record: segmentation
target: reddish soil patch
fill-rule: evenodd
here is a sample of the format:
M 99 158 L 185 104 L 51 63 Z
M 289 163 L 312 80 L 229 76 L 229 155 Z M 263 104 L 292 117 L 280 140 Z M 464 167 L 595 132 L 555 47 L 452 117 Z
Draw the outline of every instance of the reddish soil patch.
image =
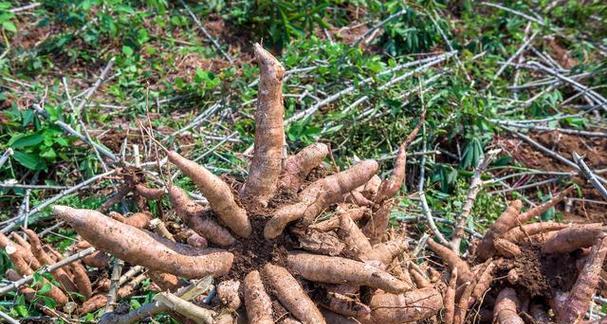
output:
M 594 170 L 601 170 L 607 168 L 607 138 L 587 137 L 565 134 L 555 131 L 549 132 L 533 132 L 528 135 L 541 144 L 568 159 L 573 160 L 572 153 L 576 152 L 584 157 L 587 164 Z M 525 166 L 539 170 L 563 172 L 573 172 L 572 168 L 557 160 L 541 152 L 522 140 L 514 137 L 497 138 L 495 143 L 515 160 Z M 574 181 L 582 187 L 582 198 L 589 200 L 599 201 L 599 203 L 579 200 L 572 200 L 564 212 L 565 217 L 568 221 L 587 222 L 603 221 L 607 218 L 604 211 L 607 206 L 601 203 L 603 199 L 596 190 L 581 177 L 574 177 Z M 536 176 L 535 181 L 545 180 L 552 176 Z M 550 190 L 554 193 L 557 190 Z

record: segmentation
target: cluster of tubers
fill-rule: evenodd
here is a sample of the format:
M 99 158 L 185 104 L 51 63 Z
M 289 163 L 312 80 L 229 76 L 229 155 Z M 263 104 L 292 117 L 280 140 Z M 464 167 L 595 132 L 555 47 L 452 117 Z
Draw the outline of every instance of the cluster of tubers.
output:
M 261 71 L 256 116 L 255 149 L 247 179 L 243 184 L 231 185 L 205 168 L 173 151 L 167 152 L 169 161 L 191 179 L 208 201 L 208 207 L 195 203 L 184 190 L 171 184 L 166 189 L 150 189 L 138 183 L 127 188 L 148 199 L 158 199 L 168 194 L 174 212 L 188 229 L 184 244 L 148 231 L 152 215 L 140 212 L 128 218 L 114 213 L 109 217 L 97 211 L 53 206 L 54 215 L 68 223 L 81 237 L 75 248 L 95 247 L 98 252 L 82 260 L 87 266 L 105 269 L 108 265 L 108 253 L 130 264 L 147 268 L 147 276 L 162 290 L 175 291 L 184 285 L 184 280 L 213 276 L 221 281 L 216 287 L 216 303 L 241 320 L 251 323 L 398 323 L 426 320 L 445 323 L 475 322 L 471 309 L 490 309 L 490 320 L 500 323 L 522 323 L 526 320 L 574 323 L 582 320 L 598 284 L 607 247 L 602 224 L 527 223 L 562 200 L 571 190 L 565 190 L 546 203 L 521 214 L 521 201 L 513 201 L 477 244 L 466 261 L 450 248 L 429 239 L 428 246 L 448 267 L 442 274 L 427 263 L 418 264 L 410 257 L 404 233 L 388 230 L 390 212 L 405 177 L 406 150 L 424 121 L 423 113 L 417 126 L 399 147 L 391 177 L 383 180 L 377 176 L 379 166 L 375 160 L 360 161 L 347 170 L 316 179 L 309 176 L 329 153 L 329 147 L 320 143 L 312 144 L 293 156 L 283 157 L 284 141 L 282 83 L 284 69 L 276 59 L 259 45 L 255 45 L 255 54 Z M 511 262 L 531 249 L 547 255 L 578 253 L 581 267 L 574 285 L 568 292 L 554 290 L 551 297 L 531 295 L 522 288 L 521 279 L 525 274 Z M 78 261 L 51 273 L 57 284 L 43 292 L 61 306 L 76 300 L 80 315 L 103 307 L 107 301 L 108 281 L 98 280 L 94 286 L 84 265 Z M 6 274 L 11 281 L 29 275 L 42 266 L 55 262 L 62 256 L 41 243 L 34 232 L 27 230 L 28 242 L 14 234 L 13 241 L 0 235 L 0 245 L 7 250 L 16 270 Z M 146 276 L 140 275 L 118 290 L 117 298 L 127 297 Z M 47 281 L 20 290 L 31 300 Z M 252 243 L 269 242 L 270 251 L 262 257 Z M 244 254 L 251 255 L 255 262 L 239 265 Z M 286 193 L 289 199 L 276 199 Z

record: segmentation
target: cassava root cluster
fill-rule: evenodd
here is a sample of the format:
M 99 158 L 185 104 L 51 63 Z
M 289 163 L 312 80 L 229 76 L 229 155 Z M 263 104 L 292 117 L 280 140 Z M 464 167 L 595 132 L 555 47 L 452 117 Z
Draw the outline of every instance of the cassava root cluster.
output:
M 168 160 L 193 182 L 208 201 L 208 206 L 192 201 L 187 192 L 171 183 L 160 189 L 151 189 L 140 183 L 128 185 L 127 189 L 146 199 L 159 199 L 168 194 L 174 212 L 187 229 L 175 235 L 150 232 L 151 214 L 137 213 L 130 217 L 60 206 L 53 206 L 54 215 L 68 223 L 81 237 L 74 250 L 93 246 L 99 251 L 85 259 L 51 273 L 59 285 L 44 293 L 62 306 L 74 300 L 81 314 L 103 307 L 107 301 L 108 280 L 99 280 L 93 285 L 84 265 L 105 269 L 111 255 L 130 264 L 144 267 L 148 270 L 118 290 L 117 298 L 127 297 L 146 276 L 161 290 L 176 291 L 188 280 L 212 275 L 222 281 L 216 285 L 216 305 L 198 305 L 228 310 L 213 320 L 222 323 L 238 318 L 251 323 L 397 323 L 423 321 L 459 323 L 473 320 L 468 310 L 488 308 L 497 323 L 522 323 L 521 313 L 535 314 L 564 323 L 576 322 L 583 317 L 596 287 L 607 248 L 602 225 L 572 225 L 556 223 L 526 223 L 560 201 L 570 190 L 564 191 L 547 203 L 523 213 L 520 202 L 514 201 L 480 241 L 467 261 L 449 248 L 429 239 L 428 246 L 448 266 L 443 275 L 428 263 L 418 264 L 410 255 L 404 231 L 388 231 L 388 224 L 395 197 L 405 179 L 406 149 L 416 136 L 426 116 L 422 112 L 417 126 L 399 147 L 391 176 L 383 180 L 378 176 L 379 164 L 373 160 L 360 161 L 348 169 L 325 176 L 310 175 L 314 169 L 323 169 L 322 162 L 329 153 L 329 147 L 321 143 L 312 144 L 294 155 L 284 156 L 283 102 L 282 91 L 283 67 L 271 54 L 256 44 L 254 50 L 261 71 L 256 114 L 255 148 L 248 175 L 244 183 L 228 182 L 175 151 L 167 151 Z M 582 250 L 580 274 L 570 292 L 554 291 L 552 295 L 532 296 L 521 288 L 525 274 L 512 261 L 534 247 L 543 255 L 565 254 Z M 26 231 L 30 243 L 17 237 L 14 243 L 2 235 L 0 242 L 7 249 L 16 269 L 8 279 L 14 280 L 56 260 L 61 255 L 42 246 L 34 232 Z M 22 288 L 23 293 L 32 297 L 45 281 L 30 288 Z M 256 262 L 240 264 L 243 257 L 254 258 Z M 272 251 L 256 251 L 257 246 L 270 246 Z M 508 279 L 497 279 L 497 273 L 506 271 Z M 72 291 L 84 296 L 79 300 L 70 297 Z M 533 301 L 522 307 L 522 298 Z M 549 317 L 548 306 L 554 311 Z M 272 243 L 255 245 L 259 241 Z

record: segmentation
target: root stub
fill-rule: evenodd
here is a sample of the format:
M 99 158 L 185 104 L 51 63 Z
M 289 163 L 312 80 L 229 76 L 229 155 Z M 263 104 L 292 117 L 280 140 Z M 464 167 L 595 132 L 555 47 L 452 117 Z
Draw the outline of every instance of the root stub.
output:
M 197 250 L 185 245 L 181 245 L 128 225 L 121 223 L 92 210 L 81 210 L 63 206 L 54 206 L 53 213 L 67 222 L 86 240 L 100 250 L 110 253 L 127 262 L 144 266 L 152 270 L 156 270 L 190 278 L 199 278 L 209 275 L 222 275 L 228 273 L 232 264 L 233 257 L 231 253 L 219 250 Z

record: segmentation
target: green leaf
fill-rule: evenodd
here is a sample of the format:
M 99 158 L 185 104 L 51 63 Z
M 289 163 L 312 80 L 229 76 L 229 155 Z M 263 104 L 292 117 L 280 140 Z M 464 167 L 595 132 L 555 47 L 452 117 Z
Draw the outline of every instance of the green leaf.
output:
M 51 148 L 49 147 L 47 148 L 43 148 L 45 149 L 41 150 L 40 156 L 49 159 L 53 159 L 57 157 L 57 155 L 55 151 Z
M 41 170 L 46 169 L 46 163 L 38 158 L 37 156 L 29 153 L 25 153 L 20 151 L 15 151 L 13 156 L 15 160 L 25 167 L 32 170 Z
M 134 53 L 133 49 L 130 47 L 125 45 L 125 46 L 122 47 L 122 52 L 128 57 L 132 56 Z
M 34 146 L 39 144 L 44 140 L 43 136 L 39 133 L 35 133 L 28 135 L 22 134 L 18 134 L 12 137 L 9 141 L 9 145 L 14 149 L 20 149 L 26 147 Z
M 25 305 L 16 305 L 14 308 L 18 315 L 22 317 L 28 317 L 29 315 L 29 313 Z
M 38 294 L 45 294 L 51 291 L 52 287 L 53 286 L 49 283 L 45 283 L 42 287 L 38 292 Z
M 13 23 L 9 21 L 6 21 L 2 23 L 3 30 L 4 29 L 10 32 L 16 33 L 17 32 L 17 28 L 16 27 Z

